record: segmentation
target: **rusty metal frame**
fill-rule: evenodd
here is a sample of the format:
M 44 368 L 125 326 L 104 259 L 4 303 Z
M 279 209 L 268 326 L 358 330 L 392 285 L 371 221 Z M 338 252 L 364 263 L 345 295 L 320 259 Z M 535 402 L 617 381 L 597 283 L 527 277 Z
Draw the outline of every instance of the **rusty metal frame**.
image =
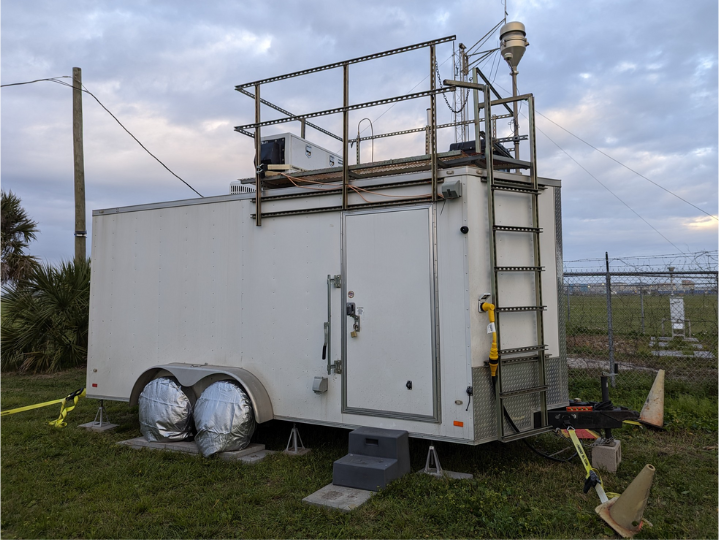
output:
M 349 111 L 424 97 L 430 97 L 431 116 L 429 129 L 430 133 L 431 178 L 432 200 L 437 201 L 438 166 L 437 143 L 436 98 L 437 94 L 454 90 L 448 87 L 437 88 L 435 76 L 436 66 L 436 45 L 456 40 L 454 35 L 352 59 L 243 84 L 235 86 L 236 90 L 249 97 L 254 98 L 255 104 L 255 123 L 235 127 L 236 131 L 254 138 L 255 148 L 256 177 L 255 218 L 257 227 L 261 225 L 262 215 L 261 208 L 263 171 L 261 164 L 261 129 L 264 127 L 294 121 L 299 121 L 304 136 L 305 126 L 309 126 L 327 135 L 343 142 L 342 210 L 348 209 L 348 186 L 351 179 L 348 147 L 349 141 Z M 352 105 L 349 99 L 349 65 L 424 48 L 430 48 L 430 90 L 406 94 L 378 100 Z M 343 106 L 336 108 L 296 115 L 260 97 L 261 85 L 328 70 L 342 67 L 343 75 Z M 342 112 L 343 118 L 343 134 L 341 138 L 326 130 L 307 121 L 308 119 Z M 262 121 L 261 116 L 261 103 L 284 114 L 284 118 Z M 252 86 L 256 89 L 254 94 L 245 89 Z

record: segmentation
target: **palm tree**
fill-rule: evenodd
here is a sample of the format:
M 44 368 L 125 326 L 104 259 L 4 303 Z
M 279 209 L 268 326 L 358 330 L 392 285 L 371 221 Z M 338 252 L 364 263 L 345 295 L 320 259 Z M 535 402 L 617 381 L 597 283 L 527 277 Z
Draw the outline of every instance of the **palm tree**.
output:
M 90 282 L 90 260 L 75 259 L 55 266 L 48 264 L 38 264 L 13 288 L 3 287 L 3 309 L 0 342 L 2 353 L 0 365 L 3 371 L 13 370 L 26 371 L 52 371 L 84 364 L 87 356 Z
M 3 285 L 16 283 L 28 274 L 38 263 L 37 258 L 25 253 L 30 241 L 35 240 L 38 232 L 37 223 L 31 220 L 22 206 L 20 198 L 11 191 L 7 193 L 2 190 L 1 211 L 1 220 L 0 229 L 2 254 L 1 261 L 1 279 Z

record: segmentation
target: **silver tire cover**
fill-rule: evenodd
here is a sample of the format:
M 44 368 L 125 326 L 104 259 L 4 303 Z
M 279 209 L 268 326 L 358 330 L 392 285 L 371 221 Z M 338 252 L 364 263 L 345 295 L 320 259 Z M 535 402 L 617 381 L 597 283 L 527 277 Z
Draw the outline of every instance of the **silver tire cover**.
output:
M 145 439 L 152 442 L 182 441 L 192 437 L 193 433 L 192 405 L 189 399 L 175 379 L 168 377 L 163 377 L 153 380 L 146 385 L 139 398 L 139 411 L 140 429 Z
M 195 439 L 197 445 L 203 456 L 209 456 L 218 452 L 235 451 L 245 448 L 249 445 L 255 429 L 255 422 L 251 402 L 247 394 L 238 384 L 228 381 L 218 381 L 207 387 L 195 404 L 194 414 L 197 433 Z

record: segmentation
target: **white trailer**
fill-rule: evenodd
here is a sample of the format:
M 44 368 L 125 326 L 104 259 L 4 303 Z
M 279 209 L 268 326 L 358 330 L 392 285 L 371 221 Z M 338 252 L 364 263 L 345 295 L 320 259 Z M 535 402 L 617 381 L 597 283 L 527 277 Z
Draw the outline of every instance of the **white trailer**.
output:
M 93 215 L 92 266 L 87 397 L 136 402 L 144 386 L 155 377 L 173 375 L 194 400 L 212 382 L 230 378 L 242 385 L 250 397 L 257 423 L 276 419 L 349 428 L 366 427 L 405 430 L 413 437 L 473 444 L 521 438 L 550 430 L 547 409 L 568 405 L 567 372 L 559 295 L 562 271 L 560 181 L 537 177 L 533 95 L 501 99 L 476 67 L 472 81 L 447 81 L 435 88 L 435 46 L 456 39 L 448 37 L 241 85 L 235 88 L 255 101 L 255 123 L 234 128 L 255 140 L 256 192 L 94 211 Z M 426 155 L 366 164 L 349 165 L 349 112 L 418 97 L 431 99 L 427 127 L 358 138 L 354 141 L 426 131 Z M 350 65 L 418 49 L 430 49 L 430 90 L 353 105 L 348 102 Z M 261 85 L 320 71 L 342 69 L 344 106 L 297 116 L 259 97 Z M 436 97 L 454 87 L 463 90 L 468 111 L 472 108 L 475 140 L 443 154 L 437 149 Z M 328 154 L 293 136 L 262 137 L 261 128 L 297 120 L 342 142 L 342 157 Z M 307 120 L 342 113 L 342 139 Z M 515 118 L 513 137 L 495 139 L 497 119 Z M 515 67 L 527 42 L 517 39 L 504 56 Z M 527 135 L 519 135 L 517 101 L 527 103 Z M 286 116 L 261 122 L 261 104 Z M 288 174 L 289 167 L 324 169 Z M 520 160 L 520 143 L 526 144 L 528 158 Z M 513 141 L 514 156 L 500 143 Z
M 501 399 L 496 396 L 487 365 L 492 336 L 488 332 L 488 314 L 478 309 L 479 300 L 492 291 L 491 239 L 495 238 L 496 267 L 533 266 L 533 236 L 507 228 L 533 228 L 528 176 L 495 172 L 495 235 L 490 232 L 486 171 L 475 165 L 451 165 L 459 153 L 438 154 L 447 166 L 438 172 L 437 203 L 427 196 L 431 172 L 405 172 L 392 164 L 373 164 L 367 179 L 355 180 L 347 202 L 363 208 L 340 211 L 342 193 L 331 185 L 324 191 L 309 189 L 312 172 L 295 178 L 298 185 L 268 190 L 263 197 L 263 224 L 256 227 L 254 193 L 247 193 L 93 211 L 91 304 L 87 385 L 87 397 L 136 403 L 142 387 L 154 377 L 173 374 L 194 398 L 214 380 L 236 379 L 250 395 L 258 423 L 274 419 L 350 428 L 364 426 L 407 430 L 414 437 L 474 444 L 525 437 L 548 429 L 545 409 L 567 405 L 567 375 L 558 298 L 561 275 L 560 181 L 539 178 L 537 200 L 539 252 L 545 270 L 539 273 L 544 308 L 499 312 Z M 527 272 L 510 272 L 496 281 L 499 306 L 530 306 L 539 291 Z M 404 164 L 406 170 L 428 161 L 429 155 Z M 538 341 L 535 331 L 541 313 L 543 334 Z M 514 426 L 502 418 L 498 403 L 512 419 Z

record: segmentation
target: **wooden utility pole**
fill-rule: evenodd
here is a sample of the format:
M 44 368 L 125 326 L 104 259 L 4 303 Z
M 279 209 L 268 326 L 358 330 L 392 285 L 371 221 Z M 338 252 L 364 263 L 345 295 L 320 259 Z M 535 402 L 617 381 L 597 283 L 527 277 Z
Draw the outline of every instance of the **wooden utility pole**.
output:
M 82 95 L 82 77 L 80 68 L 73 67 L 73 136 L 74 158 L 74 185 L 75 207 L 75 258 L 84 260 L 86 256 L 86 241 L 87 235 L 85 209 L 85 188 L 84 165 L 83 138 Z

